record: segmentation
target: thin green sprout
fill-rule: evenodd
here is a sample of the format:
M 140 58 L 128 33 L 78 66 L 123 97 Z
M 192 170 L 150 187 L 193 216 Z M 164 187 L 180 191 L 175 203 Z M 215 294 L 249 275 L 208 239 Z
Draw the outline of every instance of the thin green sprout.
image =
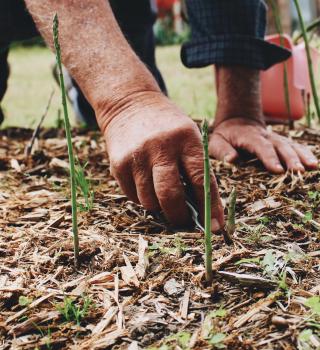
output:
M 57 14 L 55 14 L 53 22 L 53 33 L 54 45 L 56 53 L 56 57 L 59 73 L 59 79 L 62 96 L 62 102 L 64 114 L 64 120 L 66 136 L 68 148 L 68 152 L 70 167 L 70 176 L 71 194 L 72 216 L 72 227 L 74 246 L 74 259 L 76 268 L 79 264 L 79 239 L 78 235 L 77 212 L 76 182 L 75 167 L 75 162 L 73 152 L 72 139 L 71 135 L 70 120 L 69 122 L 67 103 L 65 87 L 61 59 L 61 50 L 59 42 L 59 22 Z
M 300 5 L 299 0 L 294 0 L 294 3 L 297 11 L 302 34 L 305 44 L 306 51 L 308 64 L 309 73 L 312 91 L 315 106 L 317 115 L 320 122 L 320 107 L 315 78 L 313 69 L 313 65 L 310 46 L 309 47 L 309 42 L 307 34 L 307 32 Z
M 208 146 L 208 124 L 207 120 L 204 120 L 202 131 L 202 138 L 204 153 L 204 191 L 205 201 L 204 205 L 205 209 L 204 225 L 205 241 L 205 258 L 206 280 L 208 283 L 212 283 L 213 278 L 212 265 L 212 244 L 211 237 L 212 239 L 211 226 L 211 206 L 210 175 L 210 164 Z

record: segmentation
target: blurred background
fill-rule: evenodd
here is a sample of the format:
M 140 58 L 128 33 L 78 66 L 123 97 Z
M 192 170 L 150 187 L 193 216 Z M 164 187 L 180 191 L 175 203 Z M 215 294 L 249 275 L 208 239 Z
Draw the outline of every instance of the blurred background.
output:
M 215 112 L 216 99 L 214 89 L 214 81 L 213 68 L 209 67 L 202 69 L 185 69 L 180 60 L 180 48 L 182 43 L 188 40 L 190 33 L 184 3 L 180 0 L 151 0 L 154 7 L 157 11 L 158 17 L 154 27 L 157 45 L 157 62 L 166 82 L 170 98 L 176 103 L 189 115 L 195 118 L 206 116 L 211 118 Z M 1 105 L 5 111 L 6 119 L 2 127 L 13 126 L 35 127 L 46 105 L 52 89 L 56 91 L 48 116 L 45 122 L 45 126 L 55 126 L 59 123 L 60 95 L 59 90 L 52 76 L 52 67 L 55 61 L 54 55 L 42 44 L 37 41 L 14 44 L 10 51 L 9 60 L 11 68 L 11 73 L 8 91 Z M 290 34 L 299 32 L 297 16 L 292 0 L 274 0 L 278 6 L 284 32 Z M 300 0 L 305 21 L 308 25 L 320 16 L 320 0 Z M 269 9 L 268 18 L 268 33 L 276 33 L 275 21 L 271 9 Z

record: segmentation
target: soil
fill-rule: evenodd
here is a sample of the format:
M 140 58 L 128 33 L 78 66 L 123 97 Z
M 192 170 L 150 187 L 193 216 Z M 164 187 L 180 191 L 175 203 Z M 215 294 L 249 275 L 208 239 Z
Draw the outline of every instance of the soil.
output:
M 175 231 L 160 215 L 156 217 L 125 198 L 111 175 L 103 141 L 98 133 L 74 130 L 74 146 L 81 164 L 88 163 L 85 169 L 94 193 L 94 203 L 91 211 L 79 211 L 80 267 L 74 268 L 67 162 L 67 150 L 63 130 L 43 129 L 35 142 L 31 156 L 26 159 L 25 150 L 32 136 L 32 130 L 8 129 L 0 132 L 0 349 L 146 349 L 151 348 L 164 350 L 179 349 L 320 349 L 320 343 L 320 286 L 320 211 L 320 171 L 274 176 L 268 174 L 257 160 L 251 159 L 234 166 L 212 161 L 226 208 L 230 191 L 235 186 L 238 192 L 236 210 L 237 228 L 231 245 L 226 245 L 222 235 L 213 235 L 213 254 L 214 283 L 210 286 L 205 284 L 203 260 L 203 234 L 194 228 Z M 302 127 L 291 133 L 293 138 L 314 147 L 315 153 L 320 156 L 320 133 Z M 79 193 L 79 203 L 84 203 Z

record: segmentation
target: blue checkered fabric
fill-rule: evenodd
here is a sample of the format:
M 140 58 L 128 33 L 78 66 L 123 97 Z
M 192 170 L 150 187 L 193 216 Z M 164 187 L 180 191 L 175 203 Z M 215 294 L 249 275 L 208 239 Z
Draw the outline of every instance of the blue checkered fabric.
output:
M 182 63 L 189 68 L 202 67 L 213 64 L 224 65 L 237 65 L 246 66 L 254 69 L 265 70 L 273 65 L 289 58 L 291 53 L 287 50 L 273 44 L 268 43 L 264 39 L 266 28 L 266 13 L 267 9 L 264 1 L 260 0 L 186 0 L 189 19 L 192 31 L 192 36 L 191 41 L 183 45 L 181 52 Z

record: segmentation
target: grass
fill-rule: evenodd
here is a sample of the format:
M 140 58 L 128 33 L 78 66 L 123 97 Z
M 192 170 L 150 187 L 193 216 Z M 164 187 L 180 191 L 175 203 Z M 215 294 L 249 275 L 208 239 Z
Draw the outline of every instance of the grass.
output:
M 75 179 L 78 192 L 83 197 L 84 203 L 78 203 L 78 208 L 79 206 L 80 211 L 88 211 L 92 210 L 94 202 L 94 192 L 92 189 L 91 181 L 87 178 L 85 173 L 85 169 L 88 163 L 87 163 L 82 166 L 79 160 L 77 158 L 77 163 L 75 167 Z
M 9 56 L 11 71 L 8 90 L 3 101 L 2 105 L 7 116 L 3 127 L 11 126 L 36 127 L 45 106 L 48 100 L 53 87 L 57 90 L 57 85 L 52 76 L 51 68 L 55 62 L 55 56 L 46 48 L 36 46 L 31 48 L 25 47 L 18 47 L 11 50 Z M 214 115 L 216 100 L 214 86 L 213 67 L 201 69 L 188 69 L 183 66 L 180 60 L 180 50 L 179 46 L 171 46 L 157 48 L 157 61 L 168 87 L 170 98 L 175 102 L 189 115 L 194 117 L 205 116 L 210 117 Z M 58 92 L 56 93 L 52 101 L 51 107 L 44 123 L 46 127 L 55 127 L 58 118 L 59 108 L 61 111 L 61 100 Z M 71 123 L 74 119 L 72 109 L 69 104 L 69 111 Z
M 74 299 L 73 299 L 69 297 L 65 297 L 62 304 L 60 305 L 56 305 L 57 310 L 58 310 L 63 317 L 65 321 L 69 322 L 73 322 L 77 324 L 76 325 L 80 326 L 81 322 L 87 315 L 91 307 L 93 307 L 93 303 L 91 299 L 89 297 L 83 296 L 81 298 L 82 300 L 80 304 L 76 304 Z

